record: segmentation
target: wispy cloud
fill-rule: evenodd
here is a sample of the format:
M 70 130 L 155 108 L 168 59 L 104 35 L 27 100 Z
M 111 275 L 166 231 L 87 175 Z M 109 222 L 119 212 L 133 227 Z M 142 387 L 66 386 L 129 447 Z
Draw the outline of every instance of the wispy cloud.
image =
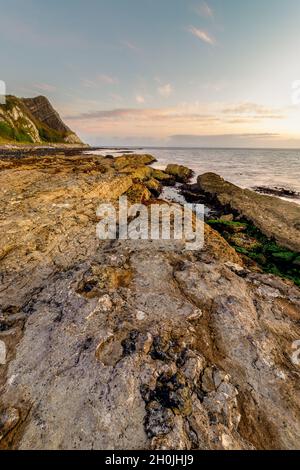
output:
M 58 89 L 56 87 L 47 83 L 36 83 L 38 84 L 34 84 L 33 86 L 35 89 L 47 92 L 54 92 Z
M 121 40 L 121 44 L 128 49 L 135 52 L 140 52 L 141 49 L 135 44 L 131 41 L 127 40 L 123 40 L 122 42 Z
M 126 122 L 134 120 L 142 121 L 142 120 L 155 122 L 158 121 L 196 122 L 205 124 L 219 121 L 218 117 L 205 112 L 191 110 L 185 107 L 171 107 L 169 108 L 146 108 L 142 109 L 138 108 L 119 108 L 107 110 L 92 111 L 87 113 L 83 113 L 76 115 L 65 116 L 66 119 L 71 120 L 85 120 L 92 121 L 90 120 L 109 121 L 124 121 Z
M 119 82 L 118 78 L 109 75 L 101 74 L 97 76 L 93 79 L 82 79 L 81 82 L 84 87 L 91 88 L 95 88 L 99 86 L 101 84 L 111 85 L 115 85 L 119 83 Z
M 169 82 L 168 84 L 162 85 L 158 87 L 158 92 L 161 96 L 166 98 L 169 97 L 172 93 L 173 92 L 173 88 L 171 84 Z
M 232 106 L 227 107 L 222 110 L 223 113 L 228 115 L 240 117 L 245 118 L 249 117 L 253 119 L 281 119 L 284 117 L 281 110 L 276 109 L 255 103 L 248 102 L 245 102 Z M 235 124 L 239 121 L 235 119 Z M 241 118 L 239 122 L 242 122 Z
M 194 7 L 194 11 L 199 15 L 203 17 L 209 18 L 213 18 L 214 16 L 214 12 L 210 5 L 204 1 Z
M 216 45 L 216 41 L 214 37 L 212 35 L 205 31 L 201 29 L 197 28 L 193 26 L 189 26 L 188 31 L 193 35 L 202 41 L 212 46 Z

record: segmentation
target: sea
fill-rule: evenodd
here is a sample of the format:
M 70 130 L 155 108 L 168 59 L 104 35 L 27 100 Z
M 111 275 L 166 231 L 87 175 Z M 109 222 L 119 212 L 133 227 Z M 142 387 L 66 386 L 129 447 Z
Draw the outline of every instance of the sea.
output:
M 300 150 L 294 149 L 258 149 L 184 148 L 157 147 L 129 148 L 106 148 L 92 153 L 120 155 L 125 152 L 136 153 L 148 153 L 156 157 L 157 161 L 153 166 L 163 170 L 169 162 L 187 166 L 193 170 L 195 174 L 195 180 L 198 175 L 208 172 L 214 172 L 221 176 L 226 180 L 241 187 L 251 189 L 257 186 L 261 186 L 271 188 L 283 188 L 299 193 L 296 198 L 282 198 L 300 204 Z

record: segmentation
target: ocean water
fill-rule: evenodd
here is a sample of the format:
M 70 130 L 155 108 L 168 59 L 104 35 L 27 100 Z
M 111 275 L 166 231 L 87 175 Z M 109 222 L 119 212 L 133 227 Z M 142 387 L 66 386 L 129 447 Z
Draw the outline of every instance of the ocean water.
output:
M 243 188 L 252 188 L 256 186 L 281 187 L 299 192 L 300 194 L 300 150 L 256 149 L 215 149 L 211 148 L 207 149 L 193 148 L 167 148 L 150 147 L 133 150 L 137 153 L 149 153 L 156 157 L 158 161 L 153 165 L 157 168 L 164 169 L 168 163 L 175 163 L 184 165 L 194 170 L 196 176 L 208 172 L 213 172 L 218 174 L 227 180 Z M 123 153 L 122 150 L 107 149 L 107 151 L 100 151 L 101 154 L 108 153 Z M 288 200 L 300 203 L 300 197 L 298 200 L 289 198 Z

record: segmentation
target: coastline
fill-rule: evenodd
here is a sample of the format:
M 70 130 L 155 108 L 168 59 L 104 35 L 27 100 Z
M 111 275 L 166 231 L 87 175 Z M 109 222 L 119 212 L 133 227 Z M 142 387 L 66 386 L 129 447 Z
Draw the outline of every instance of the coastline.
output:
M 170 240 L 167 244 L 160 240 L 99 240 L 96 236 L 96 209 L 101 201 L 116 205 L 120 195 L 127 195 L 131 203 L 160 204 L 159 193 L 163 187 L 173 187 L 176 181 L 188 196 L 216 205 L 208 191 L 190 184 L 190 169 L 169 165 L 168 173 L 150 168 L 154 160 L 150 155 L 111 157 L 79 154 L 66 156 L 61 151 L 57 155 L 1 159 L 0 181 L 3 189 L 0 211 L 5 234 L 1 241 L 2 282 L 0 329 L 1 354 L 0 383 L 1 390 L 0 411 L 1 430 L 0 449 L 16 449 L 45 448 L 84 449 L 94 448 L 149 449 L 216 449 L 220 450 L 298 448 L 299 429 L 294 419 L 298 404 L 294 378 L 295 366 L 289 359 L 294 339 L 299 334 L 300 290 L 292 281 L 273 273 L 263 272 L 258 262 L 233 248 L 228 237 L 234 237 L 234 243 L 249 243 L 251 226 L 242 219 L 236 222 L 237 212 L 227 206 L 214 207 L 214 219 L 204 225 L 205 245 L 200 251 L 188 252 L 182 240 Z M 288 409 L 284 398 L 289 395 Z M 286 434 L 286 422 L 291 432 Z

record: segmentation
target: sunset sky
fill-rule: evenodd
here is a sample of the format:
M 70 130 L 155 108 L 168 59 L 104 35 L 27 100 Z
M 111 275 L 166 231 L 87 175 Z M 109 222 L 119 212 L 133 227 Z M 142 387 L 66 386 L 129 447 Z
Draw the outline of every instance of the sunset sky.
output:
M 84 0 L 0 0 L 0 44 L 1 56 L 0 79 L 6 81 L 7 93 L 22 96 L 46 95 L 69 125 L 86 142 L 99 145 L 139 145 L 237 147 L 300 147 L 300 86 L 300 0 L 254 0 L 245 2 L 240 0 Z

